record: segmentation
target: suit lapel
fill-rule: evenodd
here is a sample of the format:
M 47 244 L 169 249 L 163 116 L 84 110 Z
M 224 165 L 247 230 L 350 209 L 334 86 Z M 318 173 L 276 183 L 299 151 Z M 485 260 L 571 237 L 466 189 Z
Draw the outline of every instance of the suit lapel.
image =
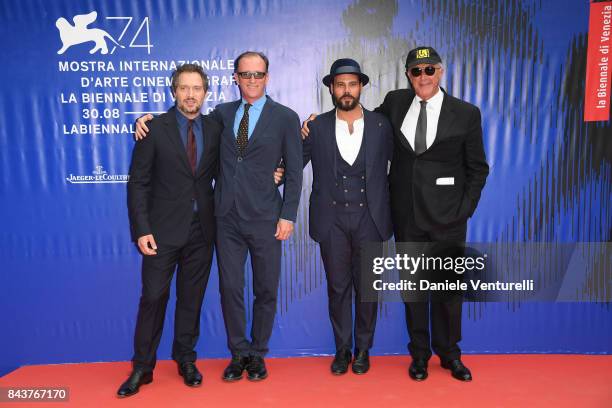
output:
M 436 135 L 434 141 L 428 150 L 432 148 L 441 141 L 448 137 L 449 132 L 448 131 L 454 120 L 455 115 L 452 109 L 452 102 L 449 96 L 445 94 L 441 108 Z
M 273 111 L 276 103 L 268 96 L 266 96 L 266 101 L 263 108 L 256 125 L 249 139 L 247 146 L 247 151 L 252 144 L 255 143 L 256 139 L 263 133 L 269 124 L 273 116 Z
M 334 179 L 336 178 L 336 151 L 337 147 L 336 140 L 336 111 L 333 110 L 318 116 L 317 120 L 321 123 L 320 127 L 321 131 L 317 136 L 318 141 L 313 148 L 319 149 L 317 154 L 321 156 L 321 162 L 325 166 L 330 166 L 331 170 L 333 171 Z
M 376 144 L 375 138 L 379 137 L 378 136 L 378 122 L 372 120 L 371 113 L 363 108 L 364 118 L 364 130 L 362 142 L 365 152 L 366 176 L 370 175 L 377 151 L 374 147 Z M 366 181 L 369 179 L 366 177 Z
M 204 117 L 201 113 L 197 120 L 201 121 L 200 122 L 200 127 L 202 131 L 202 135 L 203 145 L 204 148 L 199 157 L 199 162 L 196 173 L 197 176 L 200 176 L 203 171 L 204 167 L 204 163 L 206 159 L 206 155 L 207 155 L 211 148 L 210 143 L 207 143 L 206 136 L 206 129 L 204 125 Z
M 414 150 L 401 130 L 402 125 L 405 117 L 411 105 L 415 95 L 413 91 L 409 91 L 406 93 L 406 97 L 401 99 L 398 109 L 395 112 L 395 114 L 392 119 L 392 123 L 394 123 L 399 132 L 399 140 L 403 147 L 410 151 L 410 152 L 414 153 Z
M 222 115 L 226 117 L 223 119 L 225 129 L 222 134 L 227 134 L 231 140 L 230 141 L 235 149 L 236 155 L 238 152 L 237 142 L 236 140 L 237 136 L 234 132 L 234 123 L 236 116 L 238 108 L 239 109 L 241 102 L 241 98 L 239 100 L 232 102 L 228 110 L 227 115 Z
M 176 113 L 175 108 L 169 109 L 169 111 L 165 121 L 166 129 L 167 134 L 173 145 L 177 151 L 177 153 L 181 159 L 179 160 L 184 164 L 186 171 L 187 169 L 191 175 L 191 168 L 188 161 L 186 149 L 184 145 L 180 135 L 178 122 L 176 118 Z
M 336 172 L 336 148 L 335 125 L 335 110 L 332 110 L 320 115 L 316 118 L 317 128 L 321 130 L 316 133 L 315 139 L 312 140 L 312 150 L 313 148 L 312 158 L 316 157 L 320 158 L 317 162 L 326 169 L 331 169 L 335 178 Z
M 326 121 L 323 125 L 323 128 L 327 131 L 324 131 L 322 136 L 324 138 L 322 146 L 324 150 L 323 154 L 327 155 L 327 163 L 331 163 L 333 171 L 334 177 L 337 177 L 337 155 L 336 151 L 338 150 L 336 139 L 336 113 L 334 109 L 329 116 L 325 117 Z

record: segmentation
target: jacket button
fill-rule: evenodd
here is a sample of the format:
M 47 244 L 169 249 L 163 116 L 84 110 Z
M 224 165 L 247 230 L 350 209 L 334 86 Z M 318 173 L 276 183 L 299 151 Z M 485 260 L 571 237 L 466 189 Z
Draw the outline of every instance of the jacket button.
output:
M 343 179 L 346 179 L 348 177 L 344 176 L 343 175 Z
M 242 162 L 243 158 L 239 156 L 237 159 L 238 162 Z
M 360 203 L 360 207 L 363 207 L 363 203 Z
M 362 194 L 364 191 L 364 189 L 361 189 Z
M 331 202 L 334 204 L 332 205 L 336 205 L 336 201 Z
M 362 178 L 363 181 L 365 178 L 365 176 L 360 177 Z
M 343 191 L 346 193 L 349 191 L 346 189 Z
M 350 205 L 347 203 L 346 202 L 345 207 L 348 207 Z

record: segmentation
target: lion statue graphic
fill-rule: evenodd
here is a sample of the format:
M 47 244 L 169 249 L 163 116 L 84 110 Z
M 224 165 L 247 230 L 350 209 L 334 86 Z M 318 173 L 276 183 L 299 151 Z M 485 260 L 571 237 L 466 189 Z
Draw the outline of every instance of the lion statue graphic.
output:
M 57 51 L 57 54 L 62 54 L 73 45 L 89 42 L 94 42 L 95 46 L 89 52 L 91 55 L 98 51 L 102 54 L 108 54 L 108 49 L 106 37 L 119 47 L 124 48 L 124 46 L 115 41 L 112 36 L 102 29 L 94 28 L 87 28 L 88 25 L 94 22 L 97 18 L 97 12 L 93 11 L 87 14 L 73 16 L 74 25 L 71 25 L 65 18 L 61 17 L 56 20 L 56 27 L 58 28 L 62 45 L 61 49 Z

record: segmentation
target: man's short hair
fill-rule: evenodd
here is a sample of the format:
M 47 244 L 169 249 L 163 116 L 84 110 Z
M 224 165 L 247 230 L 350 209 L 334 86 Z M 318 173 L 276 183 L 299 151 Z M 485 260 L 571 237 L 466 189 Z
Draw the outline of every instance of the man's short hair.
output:
M 237 73 L 238 71 L 239 64 L 240 60 L 244 57 L 250 57 L 257 56 L 259 57 L 265 62 L 266 72 L 268 72 L 269 66 L 269 61 L 267 56 L 261 52 L 255 51 L 246 51 L 239 55 L 234 61 L 234 72 Z
M 172 72 L 171 77 L 171 89 L 174 96 L 178 85 L 178 79 L 181 73 L 197 73 L 201 76 L 203 83 L 205 92 L 208 90 L 208 76 L 200 65 L 190 63 L 186 63 L 179 66 Z

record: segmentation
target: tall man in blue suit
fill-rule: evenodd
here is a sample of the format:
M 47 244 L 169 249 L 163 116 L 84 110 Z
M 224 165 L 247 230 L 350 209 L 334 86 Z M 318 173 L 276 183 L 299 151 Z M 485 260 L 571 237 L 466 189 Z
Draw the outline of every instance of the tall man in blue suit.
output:
M 310 136 L 304 140 L 303 150 L 304 166 L 311 160 L 313 172 L 313 182 L 310 200 L 310 236 L 319 243 L 327 279 L 330 318 L 336 343 L 336 354 L 331 367 L 332 374 L 339 375 L 346 373 L 352 357 L 353 338 L 352 297 L 355 290 L 355 358 L 352 365 L 352 371 L 357 374 L 365 374 L 369 368 L 369 350 L 372 346 L 377 314 L 377 302 L 368 302 L 363 299 L 361 280 L 361 260 L 363 245 L 367 242 L 383 242 L 392 236 L 392 228 L 387 175 L 388 164 L 392 157 L 393 147 L 393 135 L 391 126 L 383 115 L 366 110 L 359 103 L 361 90 L 369 81 L 368 76 L 362 73 L 359 64 L 351 59 L 339 59 L 332 64 L 330 74 L 323 78 L 323 83 L 328 86 L 336 109 L 323 114 L 310 123 Z
M 246 368 L 249 380 L 262 380 L 268 376 L 263 357 L 268 351 L 268 342 L 272 332 L 276 309 L 281 266 L 281 242 L 292 234 L 298 208 L 302 182 L 302 147 L 298 114 L 271 99 L 264 91 L 269 78 L 267 57 L 261 53 L 248 51 L 236 58 L 234 77 L 240 89 L 242 100 L 218 105 L 211 116 L 223 125 L 224 129 L 220 139 L 220 173 L 215 192 L 215 213 L 217 221 L 217 251 L 220 276 L 221 303 L 232 360 L 222 375 L 225 381 L 240 380 Z M 253 318 L 250 339 L 246 335 L 246 316 L 244 300 L 245 275 L 244 268 L 248 251 L 250 253 L 253 272 L 253 289 L 254 293 Z M 270 176 L 282 159 L 285 166 L 285 182 L 283 197 Z

